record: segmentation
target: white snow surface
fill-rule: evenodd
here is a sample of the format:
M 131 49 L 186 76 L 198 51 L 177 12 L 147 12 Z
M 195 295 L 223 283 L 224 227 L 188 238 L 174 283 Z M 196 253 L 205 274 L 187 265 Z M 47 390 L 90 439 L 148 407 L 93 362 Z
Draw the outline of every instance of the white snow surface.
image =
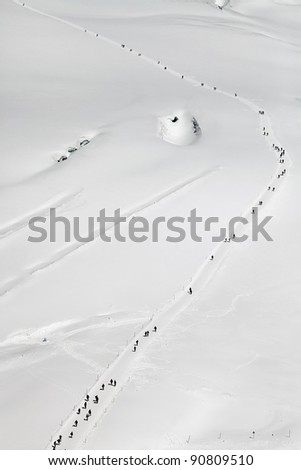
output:
M 113 449 L 251 448 L 299 449 L 301 436 L 300 249 L 300 214 L 301 76 L 300 50 L 301 2 L 296 0 L 232 0 L 220 11 L 213 1 L 119 0 L 72 0 L 39 0 L 17 1 L 1 0 L 1 80 L 0 275 L 0 449 L 48 449 L 61 433 L 63 437 L 60 448 Z M 202 217 L 219 216 L 223 224 L 231 217 L 244 214 L 247 218 L 261 199 L 260 216 L 273 215 L 269 228 L 274 242 L 212 243 L 208 233 L 200 244 L 187 237 L 182 243 L 167 243 L 164 227 L 157 242 L 102 242 L 96 226 L 94 242 L 64 241 L 61 225 L 56 242 L 29 243 L 28 220 L 35 216 L 45 216 L 48 229 L 50 208 L 57 208 L 57 216 L 79 217 L 82 237 L 87 233 L 87 217 L 96 217 L 103 207 L 110 216 L 118 207 L 128 220 L 142 214 L 151 222 L 157 217 L 187 216 L 194 207 Z M 200 125 L 203 134 L 190 145 L 169 145 L 157 136 L 157 118 L 187 109 Z M 88 392 L 93 416 L 84 422 L 84 411 L 75 415 Z M 272 144 L 285 148 L 284 164 Z M 56 163 L 61 155 L 68 155 L 67 161 Z M 117 381 L 116 387 L 106 385 L 111 378 Z M 98 393 L 100 404 L 90 401 Z M 137 339 L 139 345 L 135 354 L 132 347 Z M 80 419 L 77 429 L 72 427 L 75 419 Z M 79 147 L 84 138 L 90 143 Z

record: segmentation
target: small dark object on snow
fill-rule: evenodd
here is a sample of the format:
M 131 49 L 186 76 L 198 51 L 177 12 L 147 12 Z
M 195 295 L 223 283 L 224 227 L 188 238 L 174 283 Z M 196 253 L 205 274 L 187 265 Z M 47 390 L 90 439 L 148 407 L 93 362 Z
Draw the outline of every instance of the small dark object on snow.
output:
M 121 44 L 121 47 L 124 48 L 125 48 L 125 44 Z
M 171 122 L 172 122 L 174 123 L 178 121 L 178 117 L 176 115 L 172 120 L 171 118 Z
M 192 289 L 193 288 L 189 287 L 188 292 L 189 295 L 192 295 Z
M 157 332 L 157 326 L 154 326 L 153 330 L 151 331 L 156 332 Z
M 58 162 L 61 162 L 67 160 L 67 156 L 64 155 L 62 156 L 58 159 Z
M 102 386 L 100 389 L 100 390 L 104 390 L 105 386 L 103 383 Z
M 136 346 L 134 346 L 132 352 L 136 352 Z
M 80 142 L 80 147 L 82 147 L 90 143 L 91 142 L 87 139 L 85 139 Z
M 90 398 L 88 394 L 87 396 L 86 394 L 85 401 L 88 402 Z
M 86 409 L 87 407 L 87 402 L 84 402 L 84 404 L 82 408 L 82 409 Z
M 164 70 L 167 70 L 167 67 L 165 65 Z
M 73 427 L 77 427 L 78 426 L 78 422 L 76 419 L 73 425 Z
M 73 438 L 73 432 L 70 432 L 69 436 L 67 437 L 72 438 Z
M 69 147 L 68 150 L 69 153 L 72 153 L 78 150 L 77 147 Z
M 96 405 L 97 403 L 98 405 L 99 399 L 98 395 L 96 395 L 93 401 Z
M 141 55 L 141 53 L 138 53 L 139 58 Z
M 79 407 L 76 413 L 77 414 L 79 415 L 81 411 L 81 409 Z
M 193 128 L 194 133 L 196 134 L 200 131 L 200 127 L 196 119 L 193 116 L 192 120 Z
M 215 258 L 213 257 L 215 256 L 211 255 L 210 260 L 213 260 Z
M 263 203 L 263 201 L 259 201 L 258 205 L 262 205 Z

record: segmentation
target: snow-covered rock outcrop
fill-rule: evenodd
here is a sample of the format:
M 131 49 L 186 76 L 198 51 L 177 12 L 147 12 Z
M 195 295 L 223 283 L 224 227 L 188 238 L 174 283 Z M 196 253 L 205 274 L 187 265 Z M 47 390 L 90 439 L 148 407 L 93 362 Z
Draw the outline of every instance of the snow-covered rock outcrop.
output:
M 196 119 L 190 112 L 182 110 L 168 116 L 159 118 L 158 123 L 158 133 L 159 137 L 168 142 L 177 145 L 189 145 L 193 143 L 197 138 L 201 131 L 200 127 Z
M 215 4 L 218 8 L 223 9 L 223 7 L 227 5 L 228 4 L 230 0 L 215 0 Z

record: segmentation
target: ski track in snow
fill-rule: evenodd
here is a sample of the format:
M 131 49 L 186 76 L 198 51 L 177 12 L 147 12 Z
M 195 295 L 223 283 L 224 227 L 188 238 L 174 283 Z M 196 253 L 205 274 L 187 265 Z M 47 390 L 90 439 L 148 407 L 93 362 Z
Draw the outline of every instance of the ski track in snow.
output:
M 47 218 L 50 208 L 60 209 L 62 208 L 79 197 L 82 191 L 80 190 L 70 194 L 62 196 L 63 197 L 53 199 L 49 201 L 38 209 L 36 209 L 32 212 L 23 217 L 18 219 L 3 227 L 0 227 L 0 240 L 14 234 L 20 230 L 28 225 L 30 219 L 34 217 L 39 217 L 43 216 Z
M 171 321 L 191 304 L 191 296 L 187 294 L 187 288 L 191 286 L 194 292 L 200 293 L 220 268 L 222 262 L 235 243 L 231 240 L 231 244 L 222 242 L 212 251 L 213 260 L 207 259 L 198 269 L 183 290 L 175 294 L 164 307 L 155 311 L 148 322 L 143 325 L 142 329 L 138 334 L 134 334 L 124 351 L 116 356 L 115 360 L 99 378 L 98 376 L 96 382 L 87 392 L 90 396 L 87 408 L 93 411 L 91 417 L 83 424 L 82 415 L 86 413 L 82 408 L 85 398 L 75 407 L 56 432 L 55 436 L 63 435 L 61 445 L 63 449 L 79 449 L 84 445 L 92 432 L 99 424 L 102 418 L 108 411 L 131 378 L 131 372 L 135 359 L 142 355 L 131 351 L 135 341 L 139 342 L 138 350 L 141 354 L 147 347 L 151 338 L 161 334 L 162 329 L 168 325 Z M 122 47 L 127 51 L 156 66 L 160 66 L 165 71 L 192 84 L 237 100 L 259 115 L 260 127 L 262 133 L 263 125 L 268 133 L 265 138 L 270 149 L 273 144 L 282 148 L 273 132 L 270 120 L 265 111 L 263 115 L 259 114 L 260 108 L 252 102 L 235 94 L 220 90 L 213 86 L 202 84 L 194 78 L 185 76 L 178 72 L 165 66 L 159 61 L 148 58 L 135 50 L 94 32 L 81 27 L 61 18 L 46 14 L 23 3 L 13 0 L 13 2 L 41 15 L 60 22 L 118 47 Z M 276 168 L 275 174 L 267 185 L 277 188 L 285 178 L 279 176 L 285 167 L 286 171 L 292 164 L 289 156 L 285 154 L 285 166 L 279 162 Z M 252 206 L 246 210 L 245 217 L 250 221 L 252 208 L 261 200 L 264 206 L 271 198 L 272 192 L 264 188 Z M 53 260 L 42 263 L 26 273 L 25 277 L 49 266 L 68 254 L 68 248 L 55 256 Z M 154 199 L 151 203 L 143 204 L 128 213 L 127 218 L 139 210 L 144 209 L 159 201 Z M 15 280 L 5 289 L 0 291 L 2 295 L 21 281 Z M 181 189 L 182 185 L 175 190 L 170 190 L 167 195 L 161 196 L 160 200 Z M 107 384 L 111 378 L 117 380 L 116 388 Z M 93 403 L 93 395 L 98 395 L 100 399 L 98 404 Z M 143 330 L 147 330 L 151 333 L 149 337 L 144 337 Z M 105 384 L 105 391 L 100 391 L 100 384 Z M 79 422 L 78 427 L 73 427 L 76 418 Z M 46 448 L 52 448 L 53 438 Z M 70 432 L 74 433 L 73 438 L 67 438 Z M 76 414 L 77 407 L 81 409 L 80 415 Z M 71 247 L 73 251 L 83 244 Z M 154 325 L 158 328 L 158 332 L 153 332 Z M 275 150 L 277 156 L 279 159 L 279 152 Z M 192 181 L 184 183 L 185 187 Z
M 97 240 L 101 233 L 97 228 L 92 235 L 93 239 L 89 242 L 80 242 L 76 241 L 68 244 L 66 247 L 59 250 L 49 258 L 40 262 L 29 268 L 25 269 L 21 275 L 4 283 L 0 288 L 0 297 L 6 294 L 19 285 L 27 280 L 36 273 L 46 269 L 65 258 L 65 257 L 79 249 Z M 213 167 L 213 168 L 202 172 L 196 176 L 189 178 L 185 181 L 177 184 L 157 195 L 146 202 L 138 205 L 133 208 L 123 212 L 123 215 L 127 220 L 131 217 L 174 195 L 215 172 L 223 167 Z M 112 228 L 116 225 L 112 223 L 106 227 L 105 233 L 109 232 Z

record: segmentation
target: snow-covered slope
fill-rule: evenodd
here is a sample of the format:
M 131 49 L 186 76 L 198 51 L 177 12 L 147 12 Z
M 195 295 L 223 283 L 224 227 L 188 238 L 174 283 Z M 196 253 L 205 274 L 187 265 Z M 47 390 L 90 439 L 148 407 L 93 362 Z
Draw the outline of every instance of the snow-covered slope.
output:
M 297 157 L 300 144 L 300 64 L 299 7 L 272 1 L 232 1 L 221 12 L 212 2 L 179 2 L 124 0 L 74 0 L 71 10 L 69 1 L 29 0 L 24 7 L 9 0 L 1 0 L 1 29 L 6 48 L 1 49 L 3 68 L 1 92 L 3 120 L 0 184 L 0 256 L 1 361 L 0 372 L 0 447 L 5 448 L 45 448 L 62 431 L 65 447 L 109 448 L 228 447 L 297 447 L 300 425 L 298 398 L 300 394 L 298 296 L 300 251 L 298 241 L 299 163 Z M 222 222 L 249 211 L 261 196 L 265 199 L 262 214 L 274 215 L 271 230 L 275 242 L 212 245 L 209 236 L 201 242 L 166 243 L 164 229 L 158 243 L 104 242 L 98 238 L 85 245 L 73 239 L 65 244 L 61 229 L 56 242 L 28 243 L 28 220 L 35 215 L 49 216 L 49 207 L 56 207 L 59 215 L 80 218 L 83 235 L 87 232 L 87 217 L 95 217 L 104 206 L 109 214 L 119 207 L 129 220 L 133 215 L 143 215 L 151 221 L 158 216 L 187 216 L 194 207 L 202 217 L 220 216 Z M 157 137 L 157 119 L 173 113 L 175 109 L 189 110 L 201 125 L 203 136 L 187 147 L 169 145 Z M 106 387 L 103 403 L 93 408 L 93 419 L 81 421 L 73 440 L 67 438 L 76 410 L 90 387 L 112 377 L 117 380 L 117 388 Z M 272 147 L 273 142 L 286 148 L 286 177 L 279 179 L 279 155 Z M 56 163 L 55 159 L 86 138 L 91 142 L 70 155 L 67 161 Z M 142 335 L 150 320 L 159 326 L 147 343 Z M 266 191 L 276 171 L 275 192 Z M 138 337 L 142 347 L 134 354 L 131 347 Z M 187 286 L 193 285 L 193 296 L 186 295 Z M 216 249 L 214 264 L 207 262 Z M 251 431 L 256 430 L 256 439 L 248 439 Z M 263 135 L 263 127 L 269 128 L 269 136 Z M 265 116 L 258 115 L 258 109 L 265 109 Z

